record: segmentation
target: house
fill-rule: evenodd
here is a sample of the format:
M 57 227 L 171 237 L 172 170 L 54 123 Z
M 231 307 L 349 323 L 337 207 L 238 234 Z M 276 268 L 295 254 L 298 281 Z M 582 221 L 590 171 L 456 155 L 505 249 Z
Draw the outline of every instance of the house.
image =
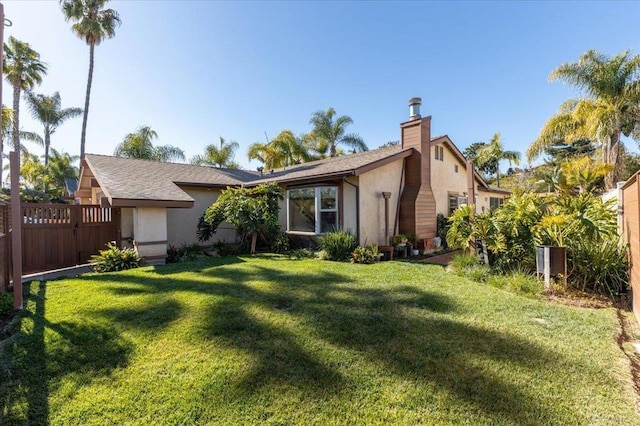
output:
M 509 193 L 489 186 L 464 157 L 448 136 L 430 137 L 431 117 L 420 116 L 420 98 L 410 99 L 410 119 L 400 125 L 401 135 L 400 145 L 306 163 L 263 172 L 224 169 L 87 154 L 83 162 L 75 201 L 82 204 L 98 204 L 121 209 L 121 242 L 132 241 L 139 254 L 150 262 L 164 262 L 167 244 L 197 243 L 196 226 L 201 215 L 228 186 L 253 186 L 267 182 L 277 182 L 285 191 L 285 199 L 281 202 L 280 221 L 282 229 L 292 236 L 305 237 L 319 236 L 335 227 L 350 230 L 356 234 L 360 244 L 387 244 L 391 236 L 398 233 L 413 233 L 428 245 L 436 235 L 436 216 L 440 213 L 446 216 L 462 204 L 474 199 L 478 213 L 498 206 Z M 218 240 L 232 241 L 236 239 L 235 229 L 223 225 L 216 234 Z

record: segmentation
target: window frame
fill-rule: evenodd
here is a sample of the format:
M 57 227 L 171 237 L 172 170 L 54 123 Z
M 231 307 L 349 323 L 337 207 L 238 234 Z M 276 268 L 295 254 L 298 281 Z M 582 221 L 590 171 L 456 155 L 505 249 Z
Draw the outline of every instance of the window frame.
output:
M 324 184 L 326 185 L 308 185 L 297 187 L 287 188 L 286 195 L 286 232 L 290 234 L 307 235 L 324 235 L 330 232 L 321 232 L 322 225 L 321 220 L 322 213 L 335 212 L 336 222 L 335 226 L 338 230 L 340 226 L 339 203 L 339 193 L 340 189 L 338 185 Z M 314 189 L 314 202 L 315 228 L 313 232 L 309 231 L 300 231 L 291 229 L 290 200 L 290 192 L 303 189 Z M 322 190 L 328 188 L 335 189 L 335 208 L 322 208 L 322 200 L 321 196 Z

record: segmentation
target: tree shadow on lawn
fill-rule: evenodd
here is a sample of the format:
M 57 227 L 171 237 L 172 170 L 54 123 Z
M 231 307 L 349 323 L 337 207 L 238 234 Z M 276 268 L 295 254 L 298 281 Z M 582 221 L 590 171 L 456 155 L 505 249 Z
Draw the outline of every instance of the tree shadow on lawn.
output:
M 155 295 L 180 291 L 221 296 L 205 306 L 198 332 L 200 337 L 251 353 L 255 360 L 249 370 L 229 387 L 230 394 L 241 400 L 275 384 L 304 390 L 307 396 L 321 396 L 344 389 L 351 379 L 334 367 L 336 359 L 324 360 L 314 351 L 302 346 L 296 333 L 268 323 L 251 314 L 253 308 L 287 314 L 311 327 L 320 339 L 357 353 L 376 364 L 382 363 L 390 372 L 412 382 L 430 384 L 447 392 L 459 403 L 473 406 L 473 410 L 497 420 L 518 423 L 563 419 L 551 403 L 526 390 L 526 380 L 499 378 L 491 369 L 512 368 L 522 374 L 538 375 L 570 368 L 569 361 L 518 336 L 467 324 L 445 315 L 456 312 L 456 305 L 451 299 L 418 286 L 406 285 L 389 288 L 376 288 L 331 271 L 294 273 L 257 265 L 246 268 L 224 268 L 231 263 L 203 264 L 198 281 L 163 275 L 115 275 L 91 276 L 88 280 L 120 283 L 108 288 L 116 294 L 125 295 L 117 286 L 126 285 L 132 289 L 132 296 L 140 295 L 139 290 Z M 129 327 L 135 316 L 113 311 L 111 318 Z M 160 316 L 145 325 L 150 328 L 157 327 L 164 319 Z M 192 271 L 188 263 L 174 271 Z M 268 285 L 254 286 L 255 279 Z M 429 402 L 415 401 L 417 407 Z
M 0 424 L 26 423 L 31 424 L 49 424 L 49 395 L 56 383 L 56 379 L 73 375 L 76 382 L 85 384 L 98 377 L 109 375 L 113 369 L 125 366 L 133 346 L 117 334 L 114 330 L 97 324 L 64 322 L 52 323 L 46 319 L 45 305 L 47 283 L 32 282 L 25 285 L 25 305 L 32 302 L 35 307 L 34 312 L 22 311 L 21 323 L 28 319 L 32 321 L 31 329 L 22 327 L 22 331 L 13 336 L 11 342 L 4 347 L 4 353 L 0 353 L 3 364 L 0 374 Z M 45 337 L 46 328 L 53 331 Z M 31 290 L 37 285 L 37 292 Z

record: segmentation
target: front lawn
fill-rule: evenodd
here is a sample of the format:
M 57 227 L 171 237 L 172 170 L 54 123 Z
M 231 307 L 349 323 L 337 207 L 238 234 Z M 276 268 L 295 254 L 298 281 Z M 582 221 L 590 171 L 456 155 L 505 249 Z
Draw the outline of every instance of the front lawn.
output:
M 220 258 L 167 266 L 30 284 L 27 308 L 14 336 L 0 345 L 0 423 L 55 424 L 203 424 L 387 424 L 481 423 L 502 424 L 637 424 L 628 364 L 614 342 L 618 332 L 614 309 L 591 310 L 554 305 L 474 283 L 445 272 L 440 266 L 393 262 L 364 265 L 258 256 Z

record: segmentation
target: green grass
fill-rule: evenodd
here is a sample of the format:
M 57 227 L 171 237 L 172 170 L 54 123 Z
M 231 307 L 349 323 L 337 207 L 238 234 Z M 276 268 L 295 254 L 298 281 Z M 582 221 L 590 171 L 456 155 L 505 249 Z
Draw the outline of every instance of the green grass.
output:
M 63 424 L 417 424 L 468 423 L 479 424 L 638 424 L 627 362 L 614 343 L 618 325 L 612 309 L 589 310 L 553 305 L 457 277 L 437 266 L 395 262 L 364 265 L 258 256 L 221 258 L 29 285 L 27 308 L 13 338 L 0 345 L 0 423 Z

